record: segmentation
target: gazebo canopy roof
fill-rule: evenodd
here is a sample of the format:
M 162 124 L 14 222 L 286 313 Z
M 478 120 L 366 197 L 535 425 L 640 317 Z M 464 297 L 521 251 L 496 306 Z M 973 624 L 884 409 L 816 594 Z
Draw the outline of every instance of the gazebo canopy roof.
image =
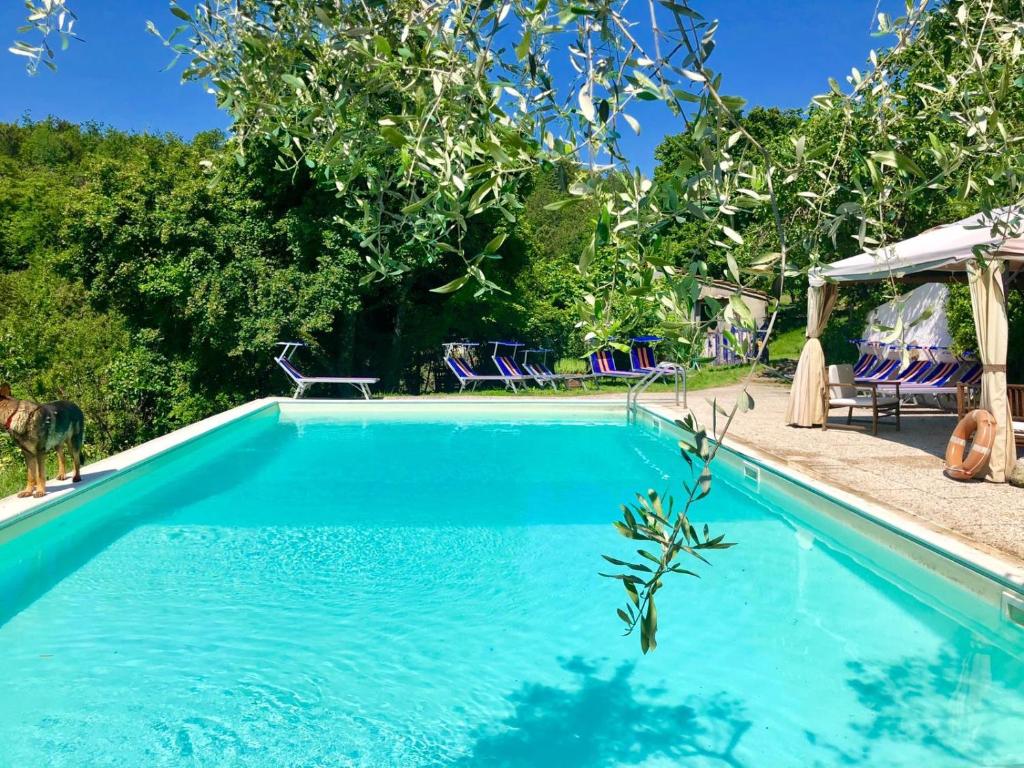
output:
M 1011 269 L 1020 269 L 1024 264 L 1024 237 L 1006 238 L 993 231 L 993 218 L 998 220 L 1019 215 L 1018 210 L 1003 209 L 992 212 L 991 216 L 976 214 L 960 221 L 936 227 L 908 239 L 874 252 L 865 253 L 810 270 L 809 279 L 811 285 L 821 285 L 826 282 L 871 282 L 921 273 L 931 273 L 920 277 L 933 280 L 949 279 L 950 273 L 966 271 L 966 264 L 976 258 L 976 249 L 981 248 L 992 258 L 1004 259 L 1012 263 Z

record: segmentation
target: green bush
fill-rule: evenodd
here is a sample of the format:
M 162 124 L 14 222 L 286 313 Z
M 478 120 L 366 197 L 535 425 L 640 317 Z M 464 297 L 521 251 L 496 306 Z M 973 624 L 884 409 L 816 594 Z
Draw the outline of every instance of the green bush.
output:
M 567 357 L 558 359 L 553 369 L 555 373 L 569 375 L 578 375 L 588 373 L 589 369 L 587 362 L 583 359 L 575 357 Z
M 959 354 L 965 351 L 976 351 L 978 347 L 969 287 L 962 284 L 951 284 L 946 305 L 947 320 L 952 341 L 952 351 Z M 1024 292 L 1011 288 L 1007 296 L 1007 310 L 1009 325 L 1007 374 L 1009 383 L 1024 383 Z

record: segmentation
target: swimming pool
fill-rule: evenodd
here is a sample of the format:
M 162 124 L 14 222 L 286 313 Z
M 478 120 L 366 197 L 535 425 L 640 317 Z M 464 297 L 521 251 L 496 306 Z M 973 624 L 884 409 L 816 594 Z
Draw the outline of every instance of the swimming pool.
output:
M 643 658 L 636 637 L 621 638 L 619 584 L 600 578 L 601 554 L 626 554 L 631 548 L 610 526 L 619 504 L 646 487 L 677 492 L 684 467 L 672 436 L 627 420 L 620 409 L 466 404 L 269 407 L 180 447 L 73 503 L 61 514 L 0 544 L 0 765 L 503 766 L 997 766 L 1024 762 L 1024 634 L 956 584 L 879 546 L 837 534 L 811 500 L 763 492 L 726 461 L 698 518 L 739 545 L 713 555 L 700 580 L 680 577 L 661 591 L 659 649 Z

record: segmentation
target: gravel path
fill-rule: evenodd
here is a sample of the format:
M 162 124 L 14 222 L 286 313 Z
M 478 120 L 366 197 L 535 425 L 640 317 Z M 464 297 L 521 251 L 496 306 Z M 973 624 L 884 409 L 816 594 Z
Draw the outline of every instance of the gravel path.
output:
M 955 415 L 934 412 L 904 413 L 901 432 L 883 422 L 877 437 L 870 434 L 870 426 L 855 430 L 794 428 L 783 424 L 789 387 L 760 381 L 750 390 L 757 407 L 737 417 L 725 442 L 740 449 L 749 445 L 798 470 L 901 513 L 909 514 L 985 547 L 990 547 L 1024 561 L 1024 489 L 987 482 L 959 483 L 942 475 L 945 447 L 957 420 Z M 720 404 L 730 408 L 740 388 L 734 386 L 691 393 L 688 404 L 700 422 L 710 429 L 712 416 L 711 398 L 717 398 Z M 845 425 L 845 411 L 835 410 L 829 425 Z M 668 407 L 668 397 L 652 395 L 641 400 Z

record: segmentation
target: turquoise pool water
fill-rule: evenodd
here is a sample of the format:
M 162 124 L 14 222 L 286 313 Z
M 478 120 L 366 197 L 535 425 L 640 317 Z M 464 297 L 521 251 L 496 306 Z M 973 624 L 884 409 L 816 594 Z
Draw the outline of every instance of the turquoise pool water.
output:
M 608 412 L 559 417 L 500 410 L 444 409 L 442 415 L 393 408 L 393 416 L 258 413 L 152 463 L 138 476 L 0 548 L 0 766 L 650 766 L 1004 766 L 1024 763 L 1024 640 L 975 625 L 951 607 L 964 598 L 937 580 L 934 594 L 898 587 L 851 550 L 814 529 L 812 509 L 767 506 L 724 467 L 700 517 L 739 545 L 714 555 L 700 580 L 679 578 L 662 591 L 660 648 L 642 658 L 636 638 L 621 638 L 618 585 L 598 577 L 602 553 L 626 553 L 629 545 L 610 526 L 618 505 L 640 488 L 677 489 L 683 470 L 674 442 Z

